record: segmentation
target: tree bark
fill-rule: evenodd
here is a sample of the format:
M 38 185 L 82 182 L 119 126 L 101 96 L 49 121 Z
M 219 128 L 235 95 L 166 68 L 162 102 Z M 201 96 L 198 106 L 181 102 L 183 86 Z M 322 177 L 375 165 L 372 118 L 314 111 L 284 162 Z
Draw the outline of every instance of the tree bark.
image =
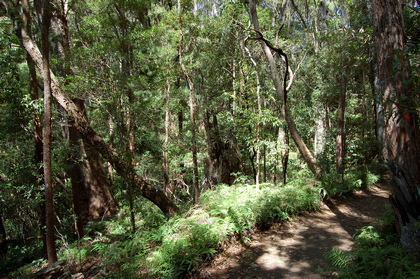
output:
M 242 165 L 240 157 L 239 150 L 235 136 L 232 133 L 227 140 L 222 140 L 216 115 L 209 112 L 207 112 L 204 118 L 204 127 L 206 131 L 206 138 L 207 152 L 209 157 L 205 163 L 205 175 L 210 186 L 211 187 L 220 183 L 232 185 L 236 177 L 231 173 L 237 173 L 242 171 Z M 250 162 L 254 162 L 253 157 Z
M 42 188 L 44 184 L 43 173 L 44 175 L 43 163 L 43 148 L 42 133 L 43 135 L 42 126 L 41 114 L 34 113 L 32 117 L 33 121 L 33 129 L 35 145 L 35 152 L 34 157 L 35 165 L 39 166 L 37 170 L 38 180 L 38 185 Z M 29 72 L 29 91 L 32 101 L 39 100 L 39 93 L 37 76 L 35 63 L 32 59 L 28 53 L 26 59 Z M 26 29 L 28 34 L 32 34 L 31 23 L 31 19 L 28 0 L 21 0 L 22 12 L 22 18 L 23 24 L 22 28 Z M 41 220 L 39 225 L 41 234 L 43 238 L 43 243 L 44 245 L 43 249 L 46 255 L 47 250 L 46 247 L 46 237 L 45 228 L 46 224 L 45 215 L 45 203 L 41 202 L 39 206 L 39 213 Z M 45 192 L 41 194 L 44 196 Z
M 73 204 L 80 236 L 83 236 L 83 225 L 90 220 L 94 220 L 104 216 L 109 216 L 117 211 L 117 205 L 110 191 L 110 185 L 105 172 L 102 161 L 98 153 L 89 143 L 82 139 L 78 131 L 70 125 L 69 130 L 69 137 L 70 143 L 76 151 L 71 157 L 73 165 L 71 172 L 73 196 Z M 80 99 L 74 99 L 73 101 L 84 114 L 87 120 L 87 115 L 84 105 L 84 101 Z
M 346 106 L 347 84 L 347 80 L 345 70 L 341 75 L 341 83 L 339 100 L 337 112 L 337 124 L 336 147 L 336 167 L 337 173 L 344 175 L 345 165 L 345 110 Z M 342 65 L 344 70 L 344 63 Z
M 43 56 L 42 63 L 44 87 L 44 104 L 43 127 L 43 163 L 44 171 L 46 222 L 46 238 L 48 262 L 51 264 L 57 261 L 56 247 L 55 242 L 55 224 L 54 201 L 53 187 L 52 170 L 52 155 L 51 151 L 52 129 L 52 106 L 51 79 L 49 61 L 49 51 L 50 47 L 49 40 L 49 31 L 51 18 L 50 9 L 50 2 L 47 0 L 42 1 L 42 44 Z
M 419 98 L 414 91 L 413 85 L 410 81 L 409 63 L 404 53 L 406 42 L 401 0 L 372 0 L 372 7 L 378 67 L 378 77 L 380 94 L 383 98 L 385 137 L 386 147 L 383 154 L 393 175 L 393 194 L 389 197 L 397 218 L 401 242 L 407 251 L 420 252 L 420 230 L 418 224 L 420 220 L 420 200 L 419 196 L 420 174 L 420 133 L 417 113 L 414 101 Z
M 170 128 L 169 130 L 170 120 L 170 93 L 171 87 L 169 81 L 168 79 L 165 91 L 165 113 L 164 136 L 164 140 L 162 148 L 163 166 L 163 191 L 167 196 L 168 194 L 168 190 L 172 192 L 172 194 L 174 194 L 170 186 L 169 173 L 168 150 L 169 140 L 169 136 Z
M 6 232 L 3 221 L 2 215 L 0 213 L 0 245 L 4 242 L 6 241 Z

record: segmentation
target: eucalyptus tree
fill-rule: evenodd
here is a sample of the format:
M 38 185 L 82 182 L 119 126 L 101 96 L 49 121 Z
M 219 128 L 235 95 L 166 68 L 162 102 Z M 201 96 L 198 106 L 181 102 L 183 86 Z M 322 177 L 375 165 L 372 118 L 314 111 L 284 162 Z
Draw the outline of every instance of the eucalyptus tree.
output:
M 375 48 L 377 56 L 379 88 L 384 108 L 384 137 L 386 145 L 383 154 L 393 175 L 393 193 L 390 200 L 397 218 L 401 243 L 408 250 L 412 252 L 420 252 L 419 243 L 420 235 L 418 227 L 420 220 L 420 199 L 419 195 L 420 175 L 420 134 L 418 120 L 418 92 L 416 92 L 411 78 L 410 65 L 405 52 L 407 48 L 405 28 L 403 18 L 402 1 L 396 0 L 388 0 L 382 1 L 372 0 L 372 11 L 375 30 Z
M 292 137 L 299 150 L 312 172 L 317 176 L 321 174 L 321 169 L 312 153 L 304 142 L 297 129 L 289 108 L 287 105 L 288 77 L 289 67 L 290 67 L 287 54 L 280 48 L 275 48 L 270 42 L 265 39 L 260 31 L 260 27 L 256 3 L 250 0 L 250 6 L 249 6 L 251 21 L 257 34 L 256 39 L 261 41 L 261 45 L 270 67 L 273 82 L 275 86 L 278 97 L 282 100 L 284 109 L 283 112 L 285 118 Z M 285 62 L 285 73 L 282 79 L 278 72 L 276 62 L 274 59 L 272 51 L 279 55 Z
M 54 199 L 52 169 L 52 150 L 51 146 L 52 136 L 52 95 L 50 65 L 50 44 L 49 39 L 51 19 L 51 5 L 49 0 L 44 0 L 42 3 L 41 13 L 42 19 L 42 72 L 44 96 L 43 131 L 43 165 L 44 173 L 45 195 L 46 230 L 46 241 L 48 261 L 51 264 L 57 261 L 57 255 L 55 241 L 55 224 Z

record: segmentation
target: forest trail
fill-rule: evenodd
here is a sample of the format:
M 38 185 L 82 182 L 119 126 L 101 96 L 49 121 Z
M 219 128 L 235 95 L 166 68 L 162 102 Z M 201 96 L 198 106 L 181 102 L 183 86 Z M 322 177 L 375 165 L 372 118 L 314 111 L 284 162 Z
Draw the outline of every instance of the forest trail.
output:
M 331 199 L 326 203 L 322 203 L 320 211 L 296 217 L 292 220 L 273 225 L 268 231 L 258 231 L 249 236 L 250 240 L 245 246 L 236 241 L 229 244 L 223 252 L 218 254 L 212 262 L 203 266 L 196 278 L 215 278 L 222 279 L 239 278 L 243 279 L 254 278 L 284 278 L 315 279 L 326 278 L 317 269 L 328 267 L 328 263 L 323 260 L 324 253 L 335 247 L 345 250 L 350 250 L 353 243 L 352 235 L 363 226 L 374 225 L 387 209 L 388 199 L 390 192 L 390 183 L 386 180 L 381 180 L 378 184 L 372 185 L 367 189 L 347 194 L 337 198 Z

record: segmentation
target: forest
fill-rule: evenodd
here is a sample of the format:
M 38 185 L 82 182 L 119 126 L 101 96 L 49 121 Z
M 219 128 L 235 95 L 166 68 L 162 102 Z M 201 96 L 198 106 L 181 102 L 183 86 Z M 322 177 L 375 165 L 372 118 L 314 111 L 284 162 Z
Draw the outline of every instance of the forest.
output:
M 388 179 L 392 189 L 381 225 L 359 228 L 353 251 L 330 250 L 324 257 L 332 267 L 319 272 L 344 278 L 418 278 L 420 271 L 420 134 L 418 118 L 420 107 L 420 2 L 415 0 L 28 0 L 0 0 L 0 278 L 124 278 L 199 278 L 200 267 L 222 252 L 229 241 L 237 241 L 245 247 L 254 231 L 264 231 L 277 224 L 317 210 L 330 199 L 366 189 Z

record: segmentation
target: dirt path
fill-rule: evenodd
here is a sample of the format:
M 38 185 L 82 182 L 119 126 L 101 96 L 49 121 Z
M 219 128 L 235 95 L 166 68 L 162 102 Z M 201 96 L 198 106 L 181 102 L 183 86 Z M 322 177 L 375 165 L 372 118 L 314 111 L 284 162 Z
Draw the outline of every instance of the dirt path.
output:
M 326 204 L 322 204 L 320 211 L 297 217 L 293 220 L 274 225 L 270 230 L 262 232 L 256 232 L 250 236 L 251 241 L 245 247 L 236 242 L 230 244 L 224 252 L 217 255 L 213 261 L 202 268 L 198 278 L 218 278 L 222 279 L 239 278 L 243 279 L 252 278 L 288 278 L 305 278 L 316 279 L 323 278 L 317 268 L 329 266 L 323 259 L 324 253 L 335 247 L 345 250 L 350 250 L 353 243 L 352 235 L 361 227 L 375 223 L 376 218 L 381 217 L 386 210 L 385 206 L 388 202 L 388 197 L 390 190 L 389 184 L 385 181 L 372 186 L 368 190 L 360 191 L 332 200 Z

